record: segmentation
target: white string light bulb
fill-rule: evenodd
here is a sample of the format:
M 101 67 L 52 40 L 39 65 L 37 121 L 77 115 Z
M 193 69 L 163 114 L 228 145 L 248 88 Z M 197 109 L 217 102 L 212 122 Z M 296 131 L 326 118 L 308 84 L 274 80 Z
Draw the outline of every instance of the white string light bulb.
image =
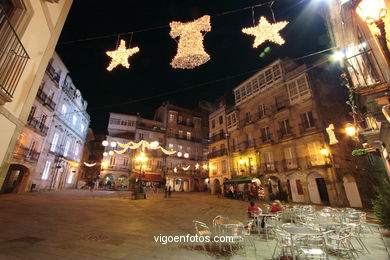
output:
M 106 70 L 110 71 L 114 68 L 119 65 L 121 65 L 127 68 L 131 67 L 128 61 L 129 57 L 138 52 L 139 52 L 139 48 L 137 47 L 126 49 L 126 43 L 123 39 L 122 41 L 121 39 L 119 47 L 116 50 L 112 51 L 107 51 L 106 54 L 113 59 L 111 61 Z
M 288 23 L 287 21 L 277 22 L 272 24 L 268 22 L 266 18 L 262 16 L 259 21 L 258 25 L 253 27 L 243 28 L 242 31 L 243 33 L 255 36 L 255 41 L 254 39 L 253 47 L 255 48 L 259 46 L 267 40 L 275 43 L 281 45 L 285 43 L 285 40 L 280 36 L 279 31 L 283 29 Z
M 170 23 L 171 30 L 170 32 L 170 36 L 175 39 L 175 38 L 179 37 L 178 48 L 177 55 L 172 59 L 171 65 L 173 68 L 190 69 L 203 64 L 207 62 L 211 57 L 205 52 L 203 42 L 204 36 L 201 31 L 207 32 L 211 31 L 210 19 L 210 15 L 206 15 L 191 22 L 183 23 L 174 21 Z

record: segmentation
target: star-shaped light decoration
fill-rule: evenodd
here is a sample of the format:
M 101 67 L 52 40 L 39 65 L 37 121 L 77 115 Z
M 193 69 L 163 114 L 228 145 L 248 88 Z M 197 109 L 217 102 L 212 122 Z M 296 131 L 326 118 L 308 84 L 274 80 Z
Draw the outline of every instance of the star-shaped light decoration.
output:
M 123 39 L 122 41 L 121 39 L 119 47 L 114 51 L 107 51 L 106 54 L 113 59 L 111 61 L 106 70 L 110 71 L 114 68 L 119 65 L 121 65 L 127 68 L 131 67 L 130 66 L 128 59 L 130 57 L 134 54 L 138 52 L 139 52 L 139 48 L 137 47 L 126 49 L 126 43 Z
M 172 170 L 176 173 L 178 172 L 176 171 L 178 171 L 176 167 Z
M 272 24 L 268 22 L 266 18 L 262 16 L 259 21 L 259 24 L 256 26 L 247 28 L 243 28 L 242 31 L 243 33 L 255 36 L 255 40 L 253 45 L 254 49 L 263 43 L 268 40 L 277 44 L 281 45 L 285 43 L 285 40 L 280 36 L 279 31 L 283 29 L 288 23 L 287 21 L 278 22 Z
M 197 164 L 195 166 L 196 170 L 198 170 L 200 166 L 199 163 L 195 163 Z

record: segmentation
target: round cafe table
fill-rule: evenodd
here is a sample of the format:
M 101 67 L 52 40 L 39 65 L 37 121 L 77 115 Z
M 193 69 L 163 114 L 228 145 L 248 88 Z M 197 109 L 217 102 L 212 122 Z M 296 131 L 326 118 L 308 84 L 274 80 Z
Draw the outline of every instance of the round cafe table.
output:
M 318 236 L 323 234 L 319 231 L 317 231 L 307 227 L 284 227 L 283 230 L 290 234 L 292 246 L 294 247 L 294 236 Z M 292 256 L 293 260 L 294 258 L 294 250 L 291 250 L 293 255 Z

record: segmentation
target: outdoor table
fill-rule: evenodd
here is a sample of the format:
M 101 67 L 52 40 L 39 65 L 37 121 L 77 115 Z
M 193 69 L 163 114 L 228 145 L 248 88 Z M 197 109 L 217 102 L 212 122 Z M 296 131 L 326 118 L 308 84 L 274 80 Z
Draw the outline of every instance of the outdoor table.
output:
M 319 231 L 317 231 L 307 227 L 284 227 L 283 230 L 290 234 L 292 247 L 295 247 L 294 238 L 295 234 L 297 236 L 316 236 L 321 235 L 323 234 Z M 294 258 L 294 250 L 291 250 L 293 255 L 292 256 L 293 260 Z
M 327 231 L 328 229 L 329 228 L 334 227 L 338 227 L 342 225 L 340 222 L 338 222 L 331 220 L 322 220 L 314 219 L 316 220 L 312 220 L 311 222 L 325 228 Z

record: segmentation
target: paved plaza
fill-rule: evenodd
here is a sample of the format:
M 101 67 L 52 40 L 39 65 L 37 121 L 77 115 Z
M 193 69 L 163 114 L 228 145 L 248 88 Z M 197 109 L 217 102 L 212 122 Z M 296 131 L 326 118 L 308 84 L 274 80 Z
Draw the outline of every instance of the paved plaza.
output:
M 37 259 L 41 260 L 68 259 L 168 259 L 270 259 L 275 245 L 272 239 L 267 241 L 254 234 L 257 255 L 252 248 L 248 249 L 245 256 L 244 252 L 238 251 L 233 255 L 220 255 L 212 253 L 207 254 L 199 248 L 192 250 L 190 246 L 176 243 L 164 245 L 155 242 L 154 236 L 163 235 L 179 235 L 194 234 L 194 227 L 191 220 L 199 220 L 211 226 L 212 220 L 216 215 L 225 215 L 231 218 L 244 221 L 246 216 L 247 202 L 225 199 L 219 199 L 204 193 L 174 193 L 171 199 L 165 199 L 162 194 L 150 196 L 147 200 L 130 200 L 127 193 L 103 191 L 94 192 L 80 191 L 43 192 L 39 193 L 9 194 L 0 196 L 0 259 Z M 388 255 L 382 239 L 378 231 L 365 235 L 365 240 L 371 254 L 360 255 L 360 259 L 388 259 Z M 374 231 L 379 229 L 374 225 Z

